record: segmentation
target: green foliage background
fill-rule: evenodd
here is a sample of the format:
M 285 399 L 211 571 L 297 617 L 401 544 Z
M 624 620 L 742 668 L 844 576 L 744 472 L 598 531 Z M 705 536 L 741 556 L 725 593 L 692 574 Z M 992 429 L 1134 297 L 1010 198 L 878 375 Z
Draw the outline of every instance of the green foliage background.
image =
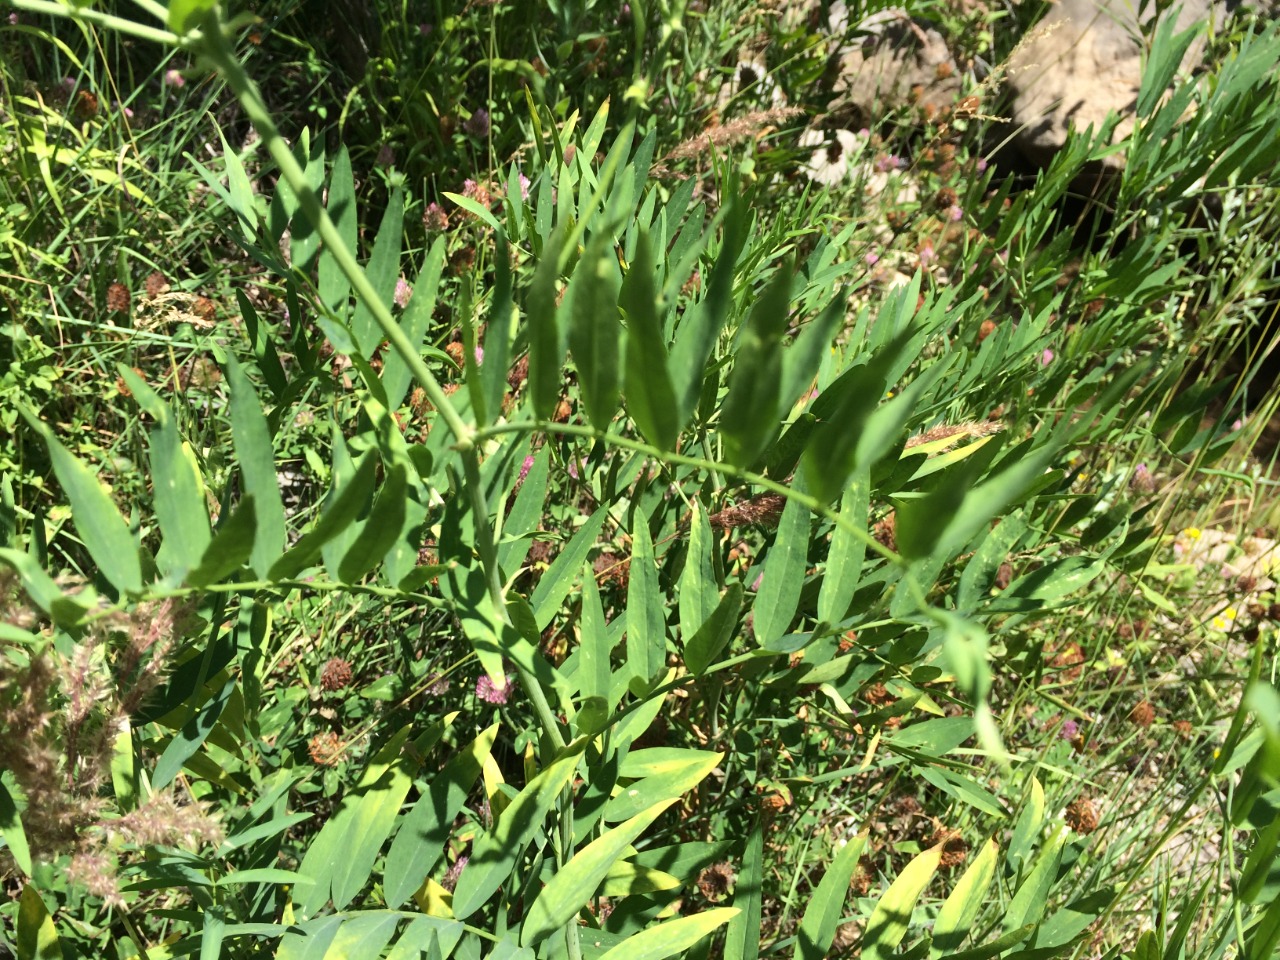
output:
M 1249 606 L 1215 607 L 1191 564 L 1169 562 L 1172 534 L 1186 516 L 1212 517 L 1227 496 L 1263 496 L 1271 474 L 1242 455 L 1275 404 L 1258 386 L 1273 288 L 1280 32 L 1241 21 L 1203 77 L 1173 79 L 1192 34 L 1153 31 L 1135 128 L 1107 204 L 1070 214 L 1073 186 L 1113 147 L 1113 128 L 1074 136 L 1047 169 L 1023 180 L 979 159 L 987 120 L 893 115 L 874 134 L 881 161 L 900 153 L 964 221 L 942 231 L 927 198 L 888 211 L 888 240 L 863 185 L 822 193 L 796 180 L 798 119 L 772 110 L 763 81 L 716 106 L 749 132 L 686 157 L 740 42 L 764 36 L 778 86 L 815 113 L 822 109 L 823 42 L 804 24 L 745 8 L 555 3 L 528 15 L 500 4 L 428 5 L 421 21 L 380 8 L 333 23 L 298 5 L 228 19 L 212 2 L 67 6 L 24 0 L 4 36 L 4 351 L 0 508 L 2 630 L 0 807 L 10 948 L 18 957 L 666 957 L 1268 956 L 1280 936 L 1274 871 L 1278 750 L 1267 587 L 1231 584 Z M 1174 837 L 1210 823 L 1219 856 L 1185 871 L 1160 860 Z M 884 284 L 874 259 L 915 247 L 914 274 Z M 1167 671 L 1195 653 L 1191 695 Z

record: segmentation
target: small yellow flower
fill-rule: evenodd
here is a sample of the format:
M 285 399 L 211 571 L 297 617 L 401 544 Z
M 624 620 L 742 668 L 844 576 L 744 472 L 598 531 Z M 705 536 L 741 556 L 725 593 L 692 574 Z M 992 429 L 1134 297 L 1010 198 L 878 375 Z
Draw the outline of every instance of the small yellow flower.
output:
M 1197 527 L 1188 527 L 1183 531 L 1183 535 L 1193 540 L 1199 539 L 1203 532 Z

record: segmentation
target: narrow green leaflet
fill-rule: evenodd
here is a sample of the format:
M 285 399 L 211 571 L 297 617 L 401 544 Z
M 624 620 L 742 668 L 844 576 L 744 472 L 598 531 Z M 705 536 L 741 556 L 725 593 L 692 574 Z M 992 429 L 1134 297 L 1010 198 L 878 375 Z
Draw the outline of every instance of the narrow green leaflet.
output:
M 32 863 L 28 843 L 15 801 L 4 782 L 0 779 L 0 835 L 4 838 L 8 851 L 22 872 L 30 877 L 32 870 Z
M 397 732 L 367 764 L 358 784 L 343 799 L 338 809 L 312 840 L 297 871 L 315 882 L 301 891 L 295 903 L 302 918 L 313 916 L 333 897 L 336 902 L 341 897 L 355 894 L 366 880 L 376 854 L 391 827 L 400 804 L 412 781 L 400 756 L 401 750 L 409 735 L 411 729 L 406 726 Z M 368 864 L 364 877 L 356 877 L 352 863 L 357 857 Z M 399 796 L 394 804 L 382 802 Z M 368 855 L 367 847 L 373 847 L 373 856 Z M 362 841 L 367 849 L 357 848 Z
M 383 485 L 359 534 L 343 556 L 337 571 L 339 579 L 349 583 L 359 580 L 379 563 L 399 537 L 406 523 L 407 471 L 403 464 L 396 463 L 389 468 Z
M 1030 854 L 1040 834 L 1044 821 L 1046 806 L 1046 800 L 1043 788 L 1037 778 L 1032 777 L 1028 797 L 1024 804 L 1009 842 L 1006 858 L 1014 870 L 1018 870 L 1024 862 L 1030 860 Z
M 273 580 L 291 578 L 314 563 L 320 557 L 323 546 L 350 528 L 369 503 L 375 481 L 378 459 L 374 451 L 366 451 L 356 468 L 355 475 L 330 494 L 329 500 L 315 524 L 272 566 L 268 576 Z
M 17 915 L 15 946 L 18 960 L 61 960 L 63 953 L 52 919 L 40 895 L 32 885 L 25 884 L 21 893 Z
M 338 915 L 292 924 L 281 939 L 275 956 L 276 960 L 329 960 L 328 951 L 345 919 L 342 915 Z
M 186 762 L 199 750 L 214 728 L 236 687 L 236 678 L 231 677 L 219 692 L 198 709 L 195 713 L 172 738 L 161 756 L 152 774 L 152 787 L 157 790 L 162 789 L 171 783 Z
M 576 915 L 594 894 L 615 861 L 621 858 L 630 845 L 664 811 L 678 798 L 673 797 L 652 806 L 599 837 L 582 849 L 552 877 L 532 905 L 521 929 L 520 942 L 526 946 L 536 944 L 560 928 L 575 920 Z
M 761 943 L 763 867 L 763 822 L 758 816 L 747 838 L 745 851 L 734 894 L 734 906 L 739 908 L 739 912 L 731 920 L 727 931 L 724 952 L 725 960 L 757 960 Z
M 743 588 L 740 582 L 734 580 L 725 591 L 711 614 L 693 636 L 685 641 L 684 656 L 687 667 L 695 676 L 703 673 L 713 664 L 732 638 L 737 625 L 743 597 Z
M 798 931 L 798 944 L 796 956 L 800 960 L 820 960 L 825 957 L 832 944 L 841 918 L 851 879 L 867 840 L 868 835 L 864 832 L 844 841 L 831 865 L 826 871 L 809 901 Z
M 450 956 L 463 936 L 464 928 L 460 922 L 429 916 L 417 916 L 409 922 L 388 954 L 386 960 L 441 960 Z
M 923 852 L 910 861 L 881 897 L 867 923 L 861 944 L 863 957 L 867 960 L 886 960 L 893 955 L 907 932 L 913 912 L 923 891 L 937 871 L 942 853 L 942 845 L 940 844 Z
M 679 598 L 679 618 L 682 637 L 686 644 L 711 616 L 720 600 L 714 569 L 712 554 L 713 539 L 710 526 L 701 503 L 695 499 L 689 523 L 689 539 L 687 555 L 680 581 Z
M 545 420 L 552 417 L 559 399 L 564 355 L 561 339 L 557 303 L 557 283 L 560 273 L 560 258 L 569 224 L 562 220 L 555 228 L 545 244 L 526 297 L 529 348 L 528 387 L 535 416 Z
M 1056 877 L 1058 868 L 1069 831 L 1060 823 L 1044 843 L 1034 866 L 1010 901 L 1005 913 L 1003 928 L 1007 933 L 1038 921 L 1043 916 L 1048 903 L 1048 893 Z
M 491 421 L 500 415 L 502 403 L 508 387 L 507 379 L 510 363 L 511 342 L 516 312 L 514 304 L 510 249 L 506 236 L 500 230 L 495 237 L 495 254 L 494 258 L 495 280 L 490 303 L 489 317 L 483 344 L 484 360 L 480 368 L 480 378 L 485 409 Z
M 545 629 L 559 610 L 572 588 L 573 583 L 598 535 L 608 511 L 607 503 L 591 515 L 560 553 L 540 580 L 530 600 L 539 631 Z
M 336 933 L 326 952 L 326 960 L 377 960 L 386 946 L 391 940 L 402 918 L 399 914 L 388 911 L 372 911 L 365 913 L 356 913 L 348 916 Z
M 180 573 L 197 566 L 212 537 L 201 476 L 191 448 L 182 441 L 171 410 L 131 368 L 119 363 L 117 369 L 142 407 L 156 420 L 149 436 L 149 454 L 156 517 L 164 540 L 157 555 L 157 564 L 167 573 Z
M 645 894 L 680 888 L 684 881 L 668 873 L 621 859 L 610 866 L 600 886 L 600 895 L 608 897 L 621 897 Z
M 54 471 L 69 501 L 78 534 L 102 575 L 121 592 L 136 592 L 142 589 L 142 570 L 139 550 L 128 527 L 107 492 L 89 469 L 60 443 L 49 428 L 22 405 L 18 409 L 33 429 L 41 435 L 49 451 Z
M 601 955 L 600 960 L 660 960 L 680 954 L 739 914 L 739 909 L 735 907 L 722 907 L 709 910 L 694 915 L 666 921 L 651 927 L 629 938 Z
M 272 564 L 282 554 L 285 542 L 285 514 L 275 467 L 271 435 L 257 394 L 239 365 L 229 358 L 227 373 L 230 390 L 230 418 L 235 451 L 241 467 L 244 493 L 253 497 L 256 511 L 256 531 L 250 556 L 250 565 L 259 576 L 266 576 Z
M 707 751 L 675 749 L 664 753 L 660 747 L 631 752 L 624 760 L 619 773 L 625 778 L 642 777 L 629 785 L 606 803 L 602 817 L 607 822 L 618 822 L 638 815 L 646 809 L 686 793 L 703 780 L 723 760 L 723 754 Z M 650 765 L 642 762 L 647 758 L 654 758 Z
M 357 249 L 358 213 L 356 206 L 353 171 L 347 147 L 343 145 L 336 156 L 330 175 L 326 209 L 347 249 L 354 253 Z M 321 301 L 327 308 L 341 319 L 344 313 L 350 288 L 349 280 L 339 267 L 331 252 L 325 247 L 321 252 L 318 263 L 318 290 Z
M 602 602 L 591 565 L 587 564 L 583 571 L 582 610 L 580 623 L 579 664 L 577 675 L 579 689 L 584 701 L 592 699 L 608 700 L 611 684 L 611 647 Z
M 936 959 L 957 952 L 967 937 L 983 905 L 986 893 L 994 877 L 998 851 L 994 838 L 988 840 L 960 878 L 942 906 L 934 925 L 930 957 Z
M 443 237 L 438 237 L 431 247 L 413 288 L 412 296 L 401 317 L 401 326 L 414 349 L 420 348 L 433 315 L 445 260 L 445 242 Z M 412 377 L 407 364 L 397 350 L 387 350 L 381 380 L 386 396 L 388 409 L 394 410 L 399 407 L 412 381 Z
M 826 563 L 819 593 L 817 611 L 819 620 L 829 624 L 838 624 L 847 616 L 859 583 L 866 552 L 866 539 L 851 532 L 846 526 L 865 532 L 869 513 L 870 478 L 868 467 L 856 472 L 841 501 L 840 512 L 841 523 L 833 529 Z
M 620 321 L 617 304 L 621 284 L 617 259 L 612 250 L 612 229 L 599 229 L 588 243 L 585 253 L 575 272 L 568 293 L 571 304 L 569 331 L 569 346 L 577 369 L 582 401 L 591 422 L 599 429 L 606 429 L 617 412 L 619 389 L 619 353 L 624 334 Z
M 544 446 L 533 458 L 513 505 L 502 527 L 503 540 L 498 546 L 498 560 L 500 568 L 510 577 L 524 561 L 533 542 L 528 536 L 538 529 L 545 503 L 550 461 L 550 446 Z
M 728 379 L 728 391 L 720 416 L 720 433 L 728 462 L 742 468 L 750 466 L 760 455 L 779 424 L 779 408 L 783 399 L 790 403 L 795 399 L 781 397 L 783 354 L 781 340 L 787 326 L 793 270 L 790 260 L 782 264 L 755 304 L 735 345 L 734 364 Z
M 632 527 L 632 551 L 630 563 L 626 615 L 627 632 L 626 651 L 627 668 L 633 677 L 642 682 L 648 682 L 665 663 L 666 637 L 666 621 L 662 595 L 660 591 L 654 549 L 647 521 L 642 513 L 637 512 Z
M 439 773 L 430 778 L 429 787 L 402 819 L 387 856 L 383 880 L 383 893 L 387 907 L 398 907 L 407 900 L 434 868 L 450 835 L 455 818 L 465 804 L 471 788 L 481 772 L 484 761 L 491 751 L 499 726 L 495 724 L 481 733 L 470 745 L 451 759 Z
M 788 499 L 782 512 L 775 540 L 767 552 L 761 584 L 753 604 L 755 637 L 759 645 L 766 646 L 781 638 L 789 629 L 797 611 L 806 570 L 810 527 L 810 510 L 796 499 Z M 797 475 L 793 488 L 800 493 L 805 491 L 802 476 Z
M 621 302 L 628 321 L 625 351 L 625 387 L 627 411 L 646 440 L 663 450 L 673 450 L 680 428 L 679 410 L 675 396 L 687 386 L 672 383 L 659 309 L 656 268 L 647 231 L 641 230 L 635 260 L 631 264 L 622 287 Z M 701 380 L 701 370 L 692 372 Z
M 464 919 L 484 905 L 510 877 L 513 869 L 528 844 L 542 827 L 544 819 L 562 789 L 574 776 L 586 744 L 586 740 L 579 740 L 530 782 L 500 816 L 492 831 L 481 836 L 474 842 L 470 859 L 459 880 L 454 892 L 453 912 L 460 919 Z
M 366 269 L 367 278 L 383 304 L 390 306 L 393 302 L 394 293 L 399 274 L 399 264 L 403 234 L 404 188 L 396 188 L 388 201 Z M 382 337 L 382 333 L 369 306 L 358 301 L 351 323 L 351 331 L 360 354 L 367 359 L 371 357 Z
M 187 575 L 187 583 L 197 587 L 218 583 L 243 566 L 252 555 L 257 531 L 257 512 L 255 498 L 251 495 L 242 498 L 225 522 L 219 526 L 212 540 L 205 550 L 198 566 Z

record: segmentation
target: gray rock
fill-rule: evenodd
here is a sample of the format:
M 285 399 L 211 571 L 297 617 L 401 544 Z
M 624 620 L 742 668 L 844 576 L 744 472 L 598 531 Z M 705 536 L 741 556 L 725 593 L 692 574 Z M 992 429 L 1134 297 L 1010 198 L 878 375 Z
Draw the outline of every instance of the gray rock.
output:
M 1099 129 L 1113 109 L 1123 118 L 1114 135 L 1120 140 L 1132 129 L 1143 64 L 1143 31 L 1137 8 L 1128 0 L 1058 0 L 1048 15 L 1023 39 L 1009 60 L 1006 83 L 1013 96 L 1011 113 L 1016 129 L 1013 140 L 1022 153 L 1037 164 L 1043 165 L 1064 145 L 1069 130 Z M 1222 5 L 1205 0 L 1186 0 L 1180 10 L 1170 10 L 1160 16 L 1175 16 L 1178 31 L 1210 18 L 1220 22 L 1226 14 Z M 1191 70 L 1201 62 L 1205 45 L 1201 37 L 1188 48 L 1181 69 Z M 1125 162 L 1122 154 L 1116 153 L 1104 160 L 1104 166 L 1117 170 Z

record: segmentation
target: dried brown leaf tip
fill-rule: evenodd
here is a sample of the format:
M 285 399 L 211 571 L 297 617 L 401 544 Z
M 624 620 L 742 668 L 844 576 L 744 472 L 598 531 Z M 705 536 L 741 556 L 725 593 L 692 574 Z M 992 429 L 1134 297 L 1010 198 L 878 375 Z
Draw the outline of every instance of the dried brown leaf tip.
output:
M 775 493 L 766 493 L 754 496 L 733 507 L 727 508 L 710 515 L 707 520 L 712 528 L 723 530 L 755 525 L 772 528 L 777 526 L 785 504 L 785 497 Z
M 930 847 L 941 846 L 940 868 L 949 869 L 962 865 L 965 861 L 968 851 L 968 847 L 959 832 L 950 830 L 935 821 L 935 831 L 926 844 Z

